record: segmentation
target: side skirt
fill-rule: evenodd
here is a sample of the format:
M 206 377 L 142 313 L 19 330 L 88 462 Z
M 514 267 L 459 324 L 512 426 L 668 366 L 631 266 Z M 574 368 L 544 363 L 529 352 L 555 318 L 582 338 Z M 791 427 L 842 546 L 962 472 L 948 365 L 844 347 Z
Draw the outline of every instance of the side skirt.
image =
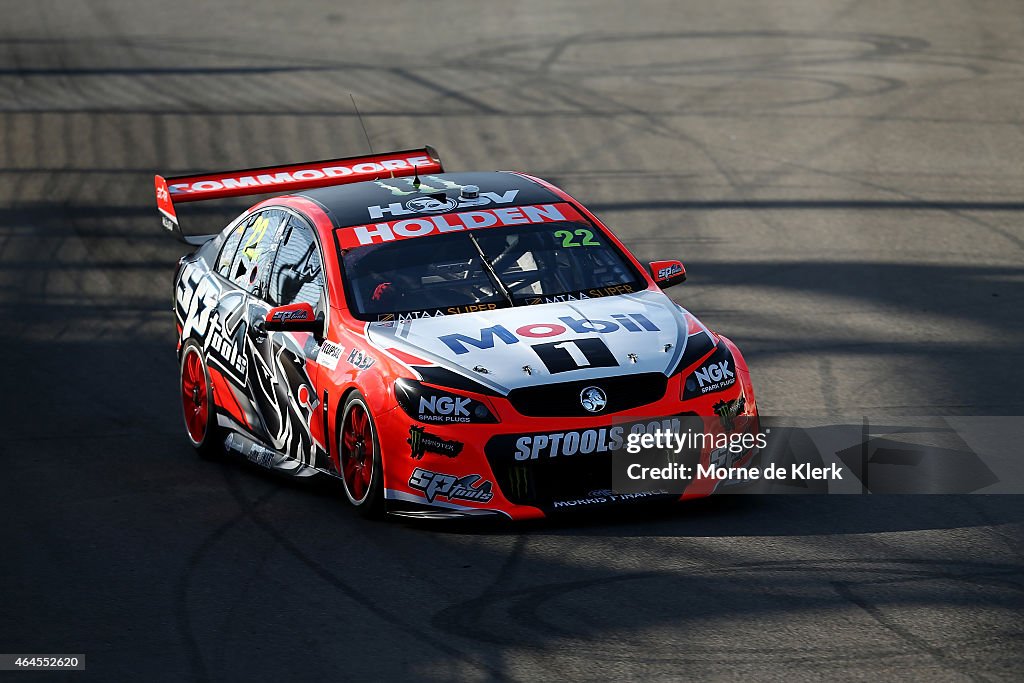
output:
M 308 477 L 320 474 L 335 476 L 331 472 L 315 467 L 305 465 L 281 453 L 250 437 L 230 430 L 224 440 L 224 447 L 227 452 L 238 454 L 259 466 L 295 477 Z M 234 424 L 221 424 L 229 429 L 236 428 Z

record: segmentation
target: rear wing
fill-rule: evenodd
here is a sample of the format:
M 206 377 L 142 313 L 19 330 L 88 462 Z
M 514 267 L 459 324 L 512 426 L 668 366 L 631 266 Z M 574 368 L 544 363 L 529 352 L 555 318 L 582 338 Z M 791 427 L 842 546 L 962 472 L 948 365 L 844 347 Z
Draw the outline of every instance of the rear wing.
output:
M 386 178 L 443 172 L 443 166 L 436 151 L 428 146 L 422 149 L 312 162 L 282 166 L 275 166 L 197 175 L 166 178 L 155 175 L 155 186 L 157 206 L 161 214 L 163 227 L 181 241 L 193 245 L 201 245 L 212 236 L 189 237 L 182 234 L 174 206 L 177 203 L 300 190 Z

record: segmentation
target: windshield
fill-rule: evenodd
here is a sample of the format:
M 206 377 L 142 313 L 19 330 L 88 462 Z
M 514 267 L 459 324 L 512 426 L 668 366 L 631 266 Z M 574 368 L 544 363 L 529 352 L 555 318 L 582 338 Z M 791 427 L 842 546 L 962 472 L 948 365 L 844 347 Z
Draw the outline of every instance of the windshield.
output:
M 584 298 L 631 292 L 644 288 L 642 278 L 623 254 L 592 226 L 576 222 L 556 222 L 461 232 L 364 246 L 341 251 L 350 310 L 359 317 L 376 319 L 383 315 L 417 311 L 438 311 L 449 314 L 509 306 L 535 304 L 564 298 Z

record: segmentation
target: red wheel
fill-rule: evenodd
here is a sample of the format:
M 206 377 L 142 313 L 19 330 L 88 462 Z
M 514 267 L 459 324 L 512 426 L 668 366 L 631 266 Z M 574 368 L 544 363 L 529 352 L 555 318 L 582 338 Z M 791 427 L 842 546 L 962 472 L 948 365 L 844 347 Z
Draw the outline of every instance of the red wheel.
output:
M 343 409 L 339 437 L 339 464 L 346 497 L 365 516 L 375 516 L 383 509 L 382 475 L 378 441 L 372 417 L 362 395 L 354 391 L 346 401 Z
M 183 415 L 186 432 L 193 446 L 204 456 L 213 455 L 216 447 L 216 431 L 213 421 L 215 417 L 212 388 L 200 350 L 194 343 L 188 343 L 182 353 L 180 378 Z

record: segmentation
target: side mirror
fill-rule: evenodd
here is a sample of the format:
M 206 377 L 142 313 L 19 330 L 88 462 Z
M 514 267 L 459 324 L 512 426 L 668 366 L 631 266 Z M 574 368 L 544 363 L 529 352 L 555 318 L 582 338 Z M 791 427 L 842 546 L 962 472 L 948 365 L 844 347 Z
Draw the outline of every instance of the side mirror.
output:
M 273 308 L 268 312 L 264 321 L 266 331 L 275 331 L 311 332 L 318 336 L 323 335 L 323 317 L 317 317 L 311 305 L 307 303 L 297 303 Z
M 650 262 L 649 266 L 651 274 L 655 282 L 661 289 L 665 289 L 686 281 L 686 272 L 682 263 L 677 260 L 660 260 Z

